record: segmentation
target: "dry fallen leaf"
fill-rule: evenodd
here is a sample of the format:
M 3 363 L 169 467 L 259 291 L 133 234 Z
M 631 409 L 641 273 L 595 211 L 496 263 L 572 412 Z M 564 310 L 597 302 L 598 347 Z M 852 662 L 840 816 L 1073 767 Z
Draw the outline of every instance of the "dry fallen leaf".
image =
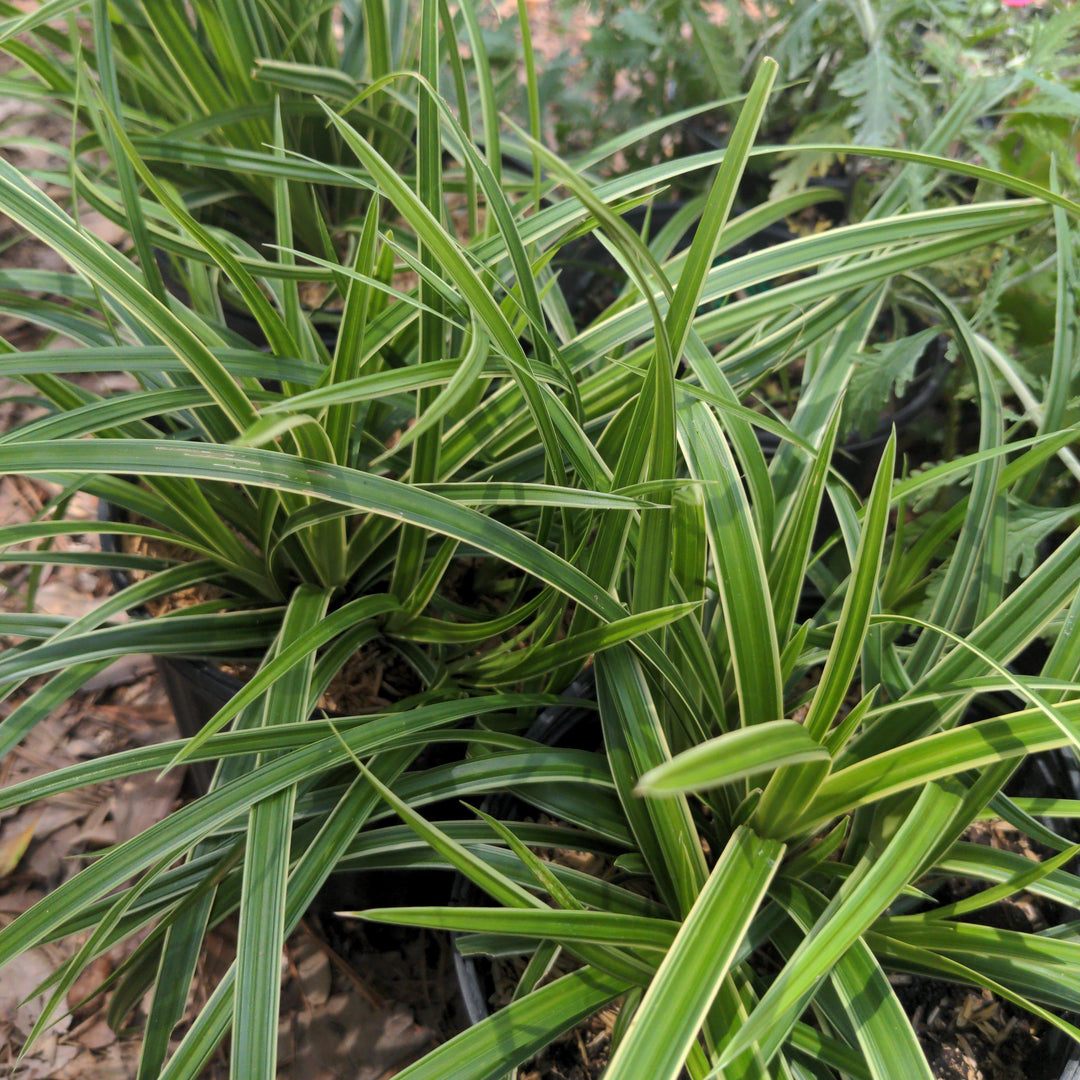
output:
M 125 779 L 119 785 L 112 802 L 112 815 L 116 830 L 116 842 L 121 843 L 155 824 L 170 812 L 177 798 L 183 779 L 182 771 L 174 769 L 163 777 L 158 773 L 146 773 Z
M 48 1034 L 39 1041 L 21 1062 L 18 1071 L 14 1074 L 15 1080 L 56 1080 L 79 1054 L 79 1047 L 61 1044 L 55 1034 Z
M 79 1033 L 78 1038 L 79 1045 L 90 1050 L 100 1050 L 114 1043 L 117 1037 L 103 1017 L 97 1020 L 89 1027 Z
M 53 888 L 77 872 L 80 867 L 80 860 L 71 857 L 81 831 L 80 825 L 72 823 L 57 830 L 42 842 L 34 844 L 27 857 L 24 869 L 33 880 L 41 881 Z
M 307 1006 L 319 1006 L 326 1002 L 330 995 L 332 987 L 332 971 L 328 955 L 313 936 L 303 933 L 295 943 L 290 945 L 290 952 L 302 994 Z
M 48 1080 L 129 1080 L 137 1074 L 139 1055 L 139 1045 L 137 1040 L 114 1041 L 102 1049 L 92 1050 L 78 1046 L 71 1047 L 78 1051 L 77 1056 L 50 1076 Z
M 130 683 L 154 670 L 152 657 L 146 654 L 131 654 L 115 661 L 84 684 L 83 691 L 88 694 L 97 694 Z
M 95 609 L 101 602 L 100 598 L 86 592 L 84 583 L 73 574 L 58 574 L 36 591 L 36 609 L 41 613 L 76 617 L 80 617 Z
M 76 1014 L 81 1013 L 85 1015 L 95 1007 L 95 1002 L 88 1003 L 89 1008 L 83 1009 L 78 1008 L 98 989 L 113 971 L 113 964 L 108 955 L 101 955 L 94 959 L 80 974 L 67 993 L 67 1005 Z
M 42 890 L 24 888 L 22 889 L 11 889 L 0 896 L 0 926 L 4 925 L 13 918 L 27 910 L 44 897 Z
M 35 815 L 30 821 L 17 832 L 0 844 L 0 879 L 7 877 L 17 868 L 30 843 L 34 836 L 39 817 Z
M 0 1021 L 10 1022 L 24 1039 L 28 1036 L 44 1009 L 49 997 L 45 992 L 31 997 L 38 986 L 55 971 L 55 961 L 41 948 L 29 950 L 17 957 L 5 966 L 3 979 L 0 983 Z M 58 1015 L 55 1024 L 49 1031 L 62 1033 L 68 1029 L 72 1018 L 68 1015 Z

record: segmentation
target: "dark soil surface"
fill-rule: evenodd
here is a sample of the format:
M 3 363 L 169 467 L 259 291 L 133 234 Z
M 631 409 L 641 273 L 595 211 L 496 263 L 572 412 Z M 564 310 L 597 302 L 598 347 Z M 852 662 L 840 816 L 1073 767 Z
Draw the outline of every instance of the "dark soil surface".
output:
M 979 991 L 942 981 L 897 974 L 891 978 L 898 997 L 911 1018 L 920 1042 L 937 1080 L 1034 1080 L 1045 1056 L 1045 1025 L 1007 1003 L 997 1000 L 987 991 Z

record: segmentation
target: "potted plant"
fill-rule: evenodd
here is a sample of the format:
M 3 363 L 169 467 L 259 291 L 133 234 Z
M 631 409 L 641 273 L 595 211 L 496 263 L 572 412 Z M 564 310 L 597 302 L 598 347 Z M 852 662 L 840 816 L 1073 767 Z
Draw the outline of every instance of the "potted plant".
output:
M 468 956 L 519 957 L 501 1008 L 399 1075 L 410 1079 L 505 1076 L 592 1014 L 608 1009 L 596 1059 L 582 1063 L 571 1039 L 576 1066 L 616 1078 L 836 1076 L 934 1077 L 926 1053 L 893 978 L 933 978 L 989 991 L 1077 1041 L 1080 1031 L 1065 1017 L 1080 1005 L 1073 924 L 1041 933 L 1002 929 L 980 917 L 1015 892 L 1076 906 L 1080 877 L 1063 869 L 1078 849 L 1031 816 L 1078 811 L 1072 796 L 1010 799 L 1001 790 L 1029 753 L 1078 743 L 1080 653 L 1074 620 L 1080 608 L 1080 531 L 1073 529 L 1037 569 L 1018 579 L 997 545 L 971 545 L 988 520 L 1007 537 L 1014 496 L 1075 438 L 1075 427 L 1027 439 L 1006 462 L 1001 396 L 983 346 L 951 302 L 928 286 L 981 390 L 982 437 L 971 453 L 913 478 L 895 479 L 895 440 L 890 440 L 865 503 L 829 476 L 839 428 L 839 402 L 816 428 L 779 536 L 767 545 L 722 424 L 711 409 L 678 384 L 674 407 L 683 466 L 696 485 L 661 576 L 664 599 L 697 600 L 699 606 L 660 633 L 681 681 L 663 675 L 628 642 L 598 651 L 594 660 L 598 716 L 588 748 L 544 748 L 545 759 L 565 762 L 557 783 L 539 787 L 525 771 L 505 784 L 529 811 L 511 814 L 504 799 L 469 825 L 435 826 L 354 761 L 405 824 L 356 838 L 348 862 L 364 866 L 442 863 L 467 878 L 488 905 L 361 911 L 366 920 L 457 931 Z M 970 842 L 970 828 L 996 815 L 1052 850 L 1042 863 Z M 839 587 L 824 618 L 794 622 L 793 584 L 822 558 Z M 967 475 L 971 488 L 946 514 L 906 513 L 923 489 Z M 959 726 L 970 702 L 1000 688 L 1020 698 L 1020 708 Z M 1045 1035 L 1031 1046 L 1028 1075 L 1067 1075 L 1076 1054 L 1047 1055 Z M 826 496 L 836 505 L 842 528 L 830 554 L 813 541 L 815 519 Z M 1052 641 L 1035 678 L 1015 675 L 1009 662 L 1042 634 Z M 960 894 L 940 891 L 959 876 L 975 887 Z M 637 551 L 621 569 L 639 571 L 645 515 Z M 581 872 L 582 853 L 593 853 L 596 877 Z M 1068 299 L 1076 286 L 1063 274 L 1057 288 Z M 931 565 L 940 586 L 926 590 Z
M 423 6 L 419 71 L 400 83 L 417 97 L 419 164 L 415 187 L 332 107 L 318 106 L 357 158 L 365 178 L 323 173 L 373 191 L 349 258 L 316 260 L 310 272 L 346 298 L 333 353 L 320 343 L 289 275 L 256 253 L 242 259 L 154 175 L 104 98 L 95 99 L 111 141 L 148 194 L 125 194 L 128 218 L 164 219 L 226 277 L 267 333 L 267 352 L 224 339 L 215 320 L 154 291 L 146 269 L 95 239 L 13 168 L 0 162 L 0 209 L 70 262 L 79 279 L 33 277 L 31 288 L 70 296 L 72 348 L 5 354 L 5 375 L 28 383 L 49 413 L 2 437 L 0 467 L 90 491 L 129 513 L 128 522 L 41 521 L 0 531 L 6 556 L 30 563 L 71 558 L 45 549 L 11 551 L 68 531 L 140 536 L 153 546 L 93 557 L 97 565 L 147 573 L 80 620 L 0 615 L 0 631 L 24 639 L 0 659 L 0 681 L 26 692 L 0 726 L 4 750 L 111 658 L 132 651 L 244 661 L 254 674 L 195 738 L 97 760 L 0 792 L 2 808 L 95 781 L 191 761 L 219 761 L 210 792 L 101 858 L 0 932 L 0 963 L 38 942 L 90 929 L 85 945 L 56 978 L 54 1005 L 95 954 L 155 923 L 124 970 L 118 998 L 132 1004 L 156 983 L 141 1072 L 159 1074 L 207 927 L 239 910 L 239 957 L 161 1074 L 192 1077 L 231 1029 L 234 1066 L 247 1077 L 274 1076 L 280 946 L 319 888 L 386 811 L 380 791 L 455 798 L 518 783 L 566 779 L 566 757 L 546 755 L 520 736 L 532 714 L 603 649 L 631 666 L 614 684 L 634 719 L 654 699 L 696 739 L 698 723 L 725 726 L 732 689 L 776 721 L 778 666 L 756 675 L 742 660 L 781 640 L 793 672 L 803 652 L 789 649 L 817 498 L 832 484 L 849 544 L 857 531 L 857 505 L 832 476 L 819 434 L 835 421 L 835 363 L 799 401 L 806 430 L 756 413 L 739 400 L 798 348 L 844 357 L 845 342 L 860 341 L 889 278 L 1037 223 L 1070 201 L 1018 180 L 1013 187 L 1036 198 L 918 213 L 855 225 L 712 266 L 772 79 L 766 64 L 728 151 L 591 186 L 537 142 L 528 148 L 567 193 L 536 213 L 531 193 L 517 204 L 498 185 L 490 139 L 481 152 L 438 93 L 438 4 Z M 578 229 L 603 230 L 637 284 L 639 296 L 583 332 L 574 331 L 548 261 Z M 617 215 L 681 169 L 721 166 L 691 247 L 659 265 Z M 312 718 L 323 692 L 361 649 L 398 657 L 415 672 L 416 691 L 381 712 Z M 449 228 L 439 179 L 446 145 L 473 171 L 488 223 L 466 244 Z M 707 604 L 704 553 L 724 528 L 722 590 L 742 579 L 760 592 L 765 547 L 744 532 L 750 519 L 767 546 L 778 638 L 761 638 L 756 592 Z M 71 371 L 121 369 L 140 378 L 139 392 L 103 399 L 58 376 Z M 450 769 L 401 780 L 423 747 L 448 739 L 483 752 Z M 114 616 L 195 587 L 194 604 L 125 624 Z M 754 424 L 784 437 L 799 453 L 766 469 Z M 408 223 L 418 254 L 379 231 L 383 201 Z M 622 757 L 657 732 L 627 719 L 625 748 L 607 747 L 622 784 Z M 994 443 L 972 464 L 983 513 L 989 475 L 1002 461 Z M 823 556 L 810 571 L 832 599 L 844 559 L 836 569 Z M 963 608 L 972 581 L 966 575 L 938 594 Z M 392 288 L 391 272 L 405 264 L 420 278 L 411 292 Z M 798 638 L 811 649 L 828 648 L 828 623 Z M 286 172 L 275 176 L 281 218 L 291 215 Z M 577 761 L 575 776 L 602 780 L 606 765 Z M 692 880 L 679 871 L 679 902 L 693 909 Z M 741 683 L 718 682 L 733 649 Z M 662 819 L 688 820 L 678 800 L 656 811 Z M 748 476 L 749 498 L 726 467 L 737 459 Z M 808 461 L 815 471 L 811 497 L 798 492 Z M 1058 596 L 1068 576 L 1042 569 Z M 958 627 L 969 615 L 950 611 L 935 620 Z M 669 578 L 672 542 L 683 573 Z M 739 299 L 741 290 L 767 281 L 772 287 Z M 717 524 L 717 495 L 733 513 Z

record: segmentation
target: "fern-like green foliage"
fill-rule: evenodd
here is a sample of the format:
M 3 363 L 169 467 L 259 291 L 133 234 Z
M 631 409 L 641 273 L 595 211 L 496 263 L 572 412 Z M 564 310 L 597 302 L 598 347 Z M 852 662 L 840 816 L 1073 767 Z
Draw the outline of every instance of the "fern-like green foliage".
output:
M 887 41 L 879 38 L 871 43 L 865 56 L 855 60 L 839 72 L 833 80 L 833 88 L 853 103 L 847 122 L 856 142 L 872 145 L 894 145 L 902 139 L 903 130 L 916 109 L 920 108 L 920 82 L 903 62 L 897 59 Z
M 867 350 L 863 357 L 855 361 L 851 381 L 845 403 L 845 427 L 859 435 L 866 435 L 873 429 L 891 395 L 901 396 L 914 375 L 919 362 L 926 352 L 927 347 L 939 332 L 936 328 L 929 328 Z
M 1053 534 L 1068 527 L 1078 515 L 1076 506 L 1054 507 L 1041 507 L 1019 500 L 1014 500 L 1009 503 L 1006 538 L 1006 569 L 1017 572 L 1021 578 L 1026 578 L 1040 562 L 1044 554 L 1041 547 Z
M 1080 183 L 1077 136 L 1080 131 L 1080 81 L 1076 79 L 1075 58 L 1080 50 L 1080 5 L 1058 2 L 1018 9 L 960 0 L 786 0 L 751 7 L 738 0 L 707 3 L 703 0 L 591 0 L 589 8 L 596 21 L 580 45 L 542 64 L 539 93 L 552 129 L 561 144 L 581 151 L 632 126 L 724 100 L 726 104 L 703 117 L 682 118 L 623 157 L 627 166 L 701 148 L 701 138 L 722 145 L 749 74 L 764 54 L 778 61 L 781 83 L 770 106 L 765 137 L 770 142 L 922 146 L 939 119 L 964 95 L 966 111 L 951 143 L 952 153 L 1045 183 L 1051 157 L 1069 182 Z M 836 154 L 798 152 L 773 165 L 774 195 L 787 193 L 836 166 Z M 512 19 L 489 29 L 489 47 L 511 83 L 518 77 L 512 61 L 516 40 Z M 575 40 L 581 39 L 579 5 L 562 0 L 553 6 L 557 24 Z

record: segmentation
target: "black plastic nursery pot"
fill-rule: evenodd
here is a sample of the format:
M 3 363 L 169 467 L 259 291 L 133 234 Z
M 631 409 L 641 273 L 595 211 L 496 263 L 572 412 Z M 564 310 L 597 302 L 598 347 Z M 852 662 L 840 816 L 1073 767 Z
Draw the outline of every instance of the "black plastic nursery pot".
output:
M 1005 786 L 1004 793 L 1011 797 L 1044 797 L 1051 794 L 1080 802 L 1080 758 L 1070 747 L 1062 747 L 1027 755 Z M 961 723 L 967 724 L 1030 708 L 1029 701 L 1010 691 L 999 691 L 975 698 L 965 711 Z M 1041 676 L 1051 649 L 1046 640 L 1040 638 L 1029 644 L 1006 668 L 1015 676 L 1035 678 Z M 1045 824 L 1071 843 L 1080 843 L 1080 818 L 1047 818 Z M 1051 540 L 1044 540 L 1037 549 L 1038 563 L 1046 559 L 1055 547 Z
M 188 739 L 197 735 L 211 718 L 229 701 L 242 686 L 240 681 L 209 662 L 196 658 L 153 656 L 153 661 L 172 710 L 181 736 Z M 209 789 L 214 771 L 214 763 L 207 761 L 188 762 L 188 776 L 197 794 L 205 794 Z M 98 501 L 98 519 L 105 522 L 126 520 L 126 515 L 104 501 Z M 131 584 L 131 579 L 124 570 L 110 570 L 110 578 L 114 590 L 119 591 Z M 104 532 L 100 537 L 102 550 L 109 553 L 119 553 L 118 537 Z
M 875 426 L 864 434 L 846 439 L 838 445 L 834 464 L 840 473 L 860 490 L 870 488 L 880 455 L 894 427 L 902 440 L 940 400 L 951 369 L 943 335 L 929 341 L 904 392 L 888 401 Z M 596 238 L 590 234 L 565 246 L 553 262 L 560 275 L 560 283 L 578 328 L 586 327 L 609 307 L 626 281 L 625 275 L 611 255 Z M 688 205 L 682 200 L 635 207 L 622 216 L 635 231 L 654 239 Z M 796 236 L 785 222 L 772 223 L 723 254 L 730 260 L 794 240 Z M 758 429 L 756 434 L 767 458 L 778 450 L 781 441 L 774 434 Z M 689 222 L 671 250 L 675 254 L 691 244 L 697 222 Z M 822 208 L 839 207 L 840 221 L 845 210 L 839 204 L 823 203 Z M 836 181 L 842 191 L 844 182 Z
M 373 870 L 349 870 L 330 876 L 312 907 L 326 915 L 335 915 L 338 911 L 373 906 L 408 906 L 420 903 L 442 903 L 447 900 L 451 883 L 441 870 L 381 868 Z M 153 658 L 182 737 L 191 738 L 244 686 L 240 679 L 221 670 L 211 661 L 170 656 Z M 188 767 L 193 769 L 192 779 L 198 794 L 206 794 L 214 773 L 214 762 L 196 762 Z M 463 816 L 458 802 L 449 801 L 429 807 L 426 811 L 442 818 Z M 349 931 L 346 925 L 341 931 L 347 938 Z
M 847 220 L 856 190 L 859 175 L 850 155 L 846 161 L 835 160 L 825 176 L 810 176 L 806 181 L 807 187 L 828 188 L 839 194 L 839 200 L 818 206 L 815 212 L 837 225 Z M 688 155 L 726 148 L 729 136 L 723 116 L 715 113 L 696 117 L 686 122 L 682 128 L 683 155 Z M 739 186 L 739 199 L 752 205 L 766 201 L 771 197 L 774 185 L 772 174 L 780 161 L 775 155 L 749 159 Z M 761 145 L 784 146 L 790 144 L 795 133 L 794 127 L 759 131 L 758 141 Z M 717 119 L 724 124 L 724 128 L 716 127 Z
M 595 709 L 569 703 L 544 710 L 529 729 L 527 737 L 547 745 L 594 748 L 602 741 Z M 1049 792 L 1065 793 L 1069 798 L 1080 798 L 1080 768 L 1069 754 L 1034 754 L 1010 782 L 1009 793 L 1043 795 Z M 465 955 L 455 947 L 453 956 L 460 995 L 468 1021 L 475 1025 L 493 1014 L 491 1002 L 497 990 L 491 959 L 483 955 Z M 1040 1041 L 1034 1061 L 1028 1063 L 1024 1080 L 1080 1080 L 1080 1047 L 1057 1029 L 1050 1029 Z M 498 820 L 519 820 L 527 810 L 526 805 L 511 793 L 488 797 L 480 807 Z M 455 874 L 449 902 L 455 906 L 484 906 L 492 901 L 463 875 Z M 590 699 L 595 692 L 591 673 L 587 673 L 566 692 L 567 699 Z
M 174 716 L 180 735 L 185 738 L 195 737 L 206 724 L 243 687 L 241 681 L 203 660 L 166 656 L 154 656 L 154 663 Z M 189 775 L 198 794 L 205 794 L 209 789 L 216 768 L 212 761 L 197 761 L 188 763 Z
M 226 670 L 215 660 L 196 656 L 169 656 L 152 656 L 176 722 L 180 735 L 185 738 L 195 737 L 206 725 L 244 686 L 243 678 Z M 203 795 L 209 788 L 214 770 L 214 762 L 191 762 L 188 766 L 196 792 Z M 125 513 L 105 502 L 99 502 L 98 517 L 105 522 L 126 520 Z M 126 571 L 112 570 L 110 575 L 114 589 L 118 591 L 132 583 Z M 116 536 L 104 532 L 101 536 L 102 549 L 109 552 L 120 551 Z M 333 717 L 339 714 L 330 709 L 327 714 Z
M 580 745 L 584 748 L 597 746 L 601 738 L 595 709 L 568 703 L 547 708 L 540 713 L 526 732 L 526 738 L 549 746 Z M 490 966 L 484 959 L 464 955 L 455 948 L 453 955 L 459 989 L 469 1022 L 474 1025 L 490 1015 Z M 487 797 L 480 806 L 483 811 L 499 820 L 513 820 L 520 817 L 525 805 L 513 795 L 507 793 Z M 450 892 L 450 904 L 456 906 L 471 906 L 488 902 L 485 896 L 463 875 L 455 874 Z M 589 700 L 595 696 L 595 680 L 589 670 L 570 686 L 563 696 L 573 700 Z
M 563 695 L 569 703 L 547 708 L 538 715 L 526 733 L 526 737 L 547 745 L 595 750 L 601 742 L 597 710 L 571 702 L 594 699 L 595 682 L 591 671 L 586 671 Z M 458 988 L 466 1018 L 470 1024 L 477 1024 L 492 1014 L 491 1000 L 495 993 L 496 986 L 492 960 L 485 956 L 465 955 L 455 946 L 453 956 Z M 529 808 L 511 792 L 486 797 L 480 809 L 501 821 L 520 820 Z M 548 1058 L 546 1071 L 539 1074 L 546 1080 L 564 1076 L 580 1060 L 577 1040 L 573 1045 L 542 1052 Z M 481 906 L 490 903 L 490 899 L 461 874 L 454 874 L 449 903 L 454 906 Z M 564 1053 L 574 1061 L 561 1062 L 560 1055 Z M 452 934 L 455 944 L 462 935 Z M 684 1071 L 679 1080 L 688 1080 Z

